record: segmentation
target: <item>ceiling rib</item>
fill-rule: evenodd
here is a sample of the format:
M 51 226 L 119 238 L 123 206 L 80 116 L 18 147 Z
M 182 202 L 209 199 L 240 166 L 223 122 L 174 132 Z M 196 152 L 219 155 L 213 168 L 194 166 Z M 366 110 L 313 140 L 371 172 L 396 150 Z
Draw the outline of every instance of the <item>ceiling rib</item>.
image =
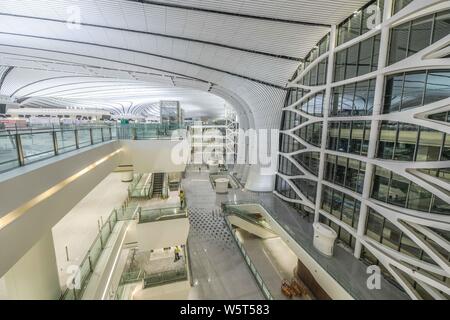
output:
M 9 68 L 5 71 L 3 73 L 0 79 L 0 91 L 1 89 L 3 84 L 7 76 L 14 68 L 15 67 L 7 67 Z
M 303 59 L 298 57 L 294 57 L 285 55 L 281 55 L 270 53 L 257 50 L 243 48 L 229 45 L 221 44 L 216 42 L 201 40 L 193 38 L 184 37 L 171 35 L 160 33 L 130 29 L 93 24 L 89 23 L 79 22 L 79 26 L 84 26 L 98 28 L 127 32 L 161 37 L 179 40 L 188 41 L 204 44 L 240 51 L 282 59 L 289 60 L 299 61 L 303 61 Z M 67 24 L 67 21 L 58 19 L 37 17 L 4 13 L 0 12 L 0 16 L 7 16 L 28 19 L 40 20 L 44 21 Z
M 199 67 L 219 72 L 224 73 L 237 77 L 262 84 L 280 89 L 285 90 L 285 88 L 276 84 L 257 79 L 243 75 L 213 67 L 181 59 L 166 56 L 158 54 L 151 53 L 143 51 L 105 45 L 100 44 L 74 40 L 53 38 L 40 36 L 20 34 L 4 32 L 0 32 L 0 34 L 12 35 L 16 36 L 25 37 L 48 40 L 65 42 L 88 45 L 130 52 L 148 55 L 156 57 L 193 65 Z M 64 52 L 38 48 L 28 47 L 22 47 L 24 48 L 35 50 L 40 50 L 50 52 L 55 52 L 67 54 L 74 54 L 72 53 Z M 12 47 L 21 47 L 21 46 L 6 45 Z M 0 44 L 4 46 L 4 44 Z
M 313 26 L 322 27 L 331 27 L 331 24 L 316 23 L 303 21 L 282 19 L 263 16 L 250 15 L 246 14 L 235 13 L 226 11 L 221 11 L 190 6 L 181 5 L 177 4 L 169 3 L 165 3 L 157 1 L 143 0 L 127 0 L 125 1 L 137 2 L 150 5 L 168 7 L 172 8 L 188 10 L 193 11 L 197 11 L 225 15 L 239 17 L 243 18 L 254 19 L 270 21 L 294 24 Z

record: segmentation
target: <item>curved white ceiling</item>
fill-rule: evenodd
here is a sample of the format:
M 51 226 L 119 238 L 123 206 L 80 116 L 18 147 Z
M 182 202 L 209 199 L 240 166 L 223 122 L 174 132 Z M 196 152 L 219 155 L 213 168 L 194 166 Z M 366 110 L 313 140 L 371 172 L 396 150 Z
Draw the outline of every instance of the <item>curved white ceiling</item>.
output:
M 278 127 L 281 107 L 285 94 L 285 85 L 298 66 L 299 62 L 329 30 L 328 24 L 339 22 L 366 2 L 358 0 L 320 0 L 312 2 L 308 0 L 185 0 L 181 1 L 87 0 L 72 1 L 66 0 L 1 0 L 0 5 L 0 65 L 14 67 L 0 84 L 0 94 L 10 96 L 30 106 L 50 101 L 52 106 L 85 103 L 108 106 L 126 105 L 139 106 L 141 111 L 156 101 L 174 97 L 196 114 L 217 115 L 224 101 L 210 94 L 222 97 L 234 106 L 249 125 L 260 127 Z M 66 23 L 77 19 L 79 12 L 80 24 L 74 25 Z

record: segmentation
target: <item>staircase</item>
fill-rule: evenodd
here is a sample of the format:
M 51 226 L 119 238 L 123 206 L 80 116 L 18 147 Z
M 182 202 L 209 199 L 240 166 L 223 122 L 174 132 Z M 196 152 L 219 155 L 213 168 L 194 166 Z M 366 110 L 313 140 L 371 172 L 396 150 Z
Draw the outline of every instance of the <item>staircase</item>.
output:
M 173 181 L 169 182 L 169 190 L 172 191 L 178 191 L 179 189 L 179 182 L 177 181 Z
M 160 197 L 162 196 L 162 192 L 164 177 L 164 173 L 154 173 L 153 190 L 152 198 L 153 197 Z

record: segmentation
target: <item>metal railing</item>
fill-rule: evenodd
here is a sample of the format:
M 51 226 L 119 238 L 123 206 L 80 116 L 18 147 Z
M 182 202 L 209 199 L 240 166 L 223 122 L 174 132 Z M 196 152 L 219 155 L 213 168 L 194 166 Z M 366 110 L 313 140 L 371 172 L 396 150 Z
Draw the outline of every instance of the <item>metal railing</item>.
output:
M 264 296 L 267 300 L 273 300 L 273 297 L 258 271 L 248 255 L 244 247 L 236 234 L 236 233 L 228 219 L 225 219 L 227 225 L 243 257 L 245 261 L 256 281 Z
M 159 139 L 180 139 L 184 137 L 185 133 L 185 125 L 163 124 L 151 124 L 133 124 L 121 125 L 117 127 L 118 131 L 117 132 L 118 139 L 129 140 L 136 140 Z
M 284 230 L 284 232 L 303 248 L 308 254 L 322 268 L 353 297 L 357 297 L 361 295 L 361 290 L 365 290 L 365 286 L 354 280 L 355 274 L 354 276 L 355 270 L 349 273 L 347 269 L 342 269 L 342 263 L 337 263 L 334 256 L 332 258 L 325 256 L 314 247 L 313 240 L 313 231 L 311 230 L 311 233 L 307 233 L 296 230 L 294 225 L 287 224 L 280 216 L 281 214 L 268 205 L 266 205 L 261 201 L 256 199 L 254 200 L 242 200 L 223 202 L 222 207 L 225 211 L 227 206 L 246 205 L 257 205 L 267 212 L 271 219 L 276 223 Z M 303 220 L 298 221 L 309 225 L 309 228 L 312 229 L 312 224 Z M 365 270 L 363 267 L 361 270 Z
M 138 270 L 125 270 L 122 274 L 115 296 L 116 300 L 120 300 L 122 296 L 124 289 L 124 285 L 140 282 L 142 282 L 142 289 L 168 284 L 176 282 L 188 280 L 189 276 L 189 268 L 188 264 L 189 258 L 187 254 L 188 251 L 187 246 L 183 246 L 184 257 L 184 261 L 183 265 L 176 268 L 164 271 L 152 273 L 149 273 L 142 269 L 142 265 Z M 129 255 L 133 254 L 132 250 Z
M 223 212 L 227 214 L 234 215 L 235 215 L 244 220 L 250 223 L 255 224 L 263 228 L 273 232 L 273 231 L 269 224 L 263 219 L 265 218 L 258 219 L 251 216 L 255 213 L 253 213 L 243 208 L 239 208 L 239 205 L 225 205 L 223 209 Z
M 169 208 L 149 209 L 142 208 L 138 216 L 138 223 L 147 223 L 151 222 L 169 220 L 182 218 L 186 218 L 188 215 L 188 211 L 186 207 L 182 208 L 178 207 L 167 207 Z
M 117 222 L 127 220 L 132 220 L 139 211 L 141 209 L 136 205 L 138 204 L 130 203 L 128 198 L 121 207 L 120 209 L 114 209 L 111 213 L 107 220 L 102 227 L 99 222 L 99 232 L 83 259 L 79 266 L 78 273 L 73 279 L 79 279 L 79 283 L 73 283 L 73 287 L 67 288 L 61 296 L 61 300 L 80 300 L 88 284 L 90 278 L 94 271 L 95 267 L 98 262 L 108 240 Z
M 115 127 L 107 126 L 57 126 L 59 127 L 36 128 L 30 127 L 7 129 L 0 130 L 0 172 L 6 171 L 32 163 L 37 161 L 46 159 L 75 150 L 116 139 L 116 132 Z
M 184 126 L 180 125 L 156 124 L 129 124 L 125 125 L 119 124 L 106 125 L 89 124 L 85 125 L 58 125 L 46 126 L 8 127 L 0 129 L 0 173 L 5 172 L 32 163 L 86 147 L 117 139 L 124 140 L 131 140 L 171 139 L 182 140 L 185 136 Z
M 148 181 L 144 181 L 143 179 L 147 180 L 143 174 L 135 174 L 133 180 L 130 184 L 128 188 L 128 196 L 131 198 L 150 198 L 151 196 L 151 192 L 153 188 L 153 178 L 154 180 L 153 174 L 150 174 L 150 180 Z

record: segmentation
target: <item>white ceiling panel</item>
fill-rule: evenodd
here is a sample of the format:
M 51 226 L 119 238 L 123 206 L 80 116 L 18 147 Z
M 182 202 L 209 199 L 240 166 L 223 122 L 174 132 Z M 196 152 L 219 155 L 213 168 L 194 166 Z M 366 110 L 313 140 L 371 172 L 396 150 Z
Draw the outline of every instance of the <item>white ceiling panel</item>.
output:
M 298 66 L 299 58 L 303 58 L 331 28 L 323 22 L 338 23 L 364 4 L 365 0 L 225 0 L 162 0 L 155 4 L 124 0 L 1 0 L 0 5 L 0 60 L 3 65 L 14 67 L 0 89 L 0 94 L 12 94 L 18 99 L 31 97 L 34 105 L 91 105 L 120 106 L 124 109 L 139 110 L 154 107 L 155 99 L 175 97 L 182 99 L 195 110 L 201 107 L 207 108 L 208 99 L 203 94 L 214 97 L 208 90 L 238 105 L 240 112 L 253 115 L 253 126 L 278 127 L 281 107 L 285 94 L 284 87 Z M 67 24 L 78 20 L 80 25 Z

